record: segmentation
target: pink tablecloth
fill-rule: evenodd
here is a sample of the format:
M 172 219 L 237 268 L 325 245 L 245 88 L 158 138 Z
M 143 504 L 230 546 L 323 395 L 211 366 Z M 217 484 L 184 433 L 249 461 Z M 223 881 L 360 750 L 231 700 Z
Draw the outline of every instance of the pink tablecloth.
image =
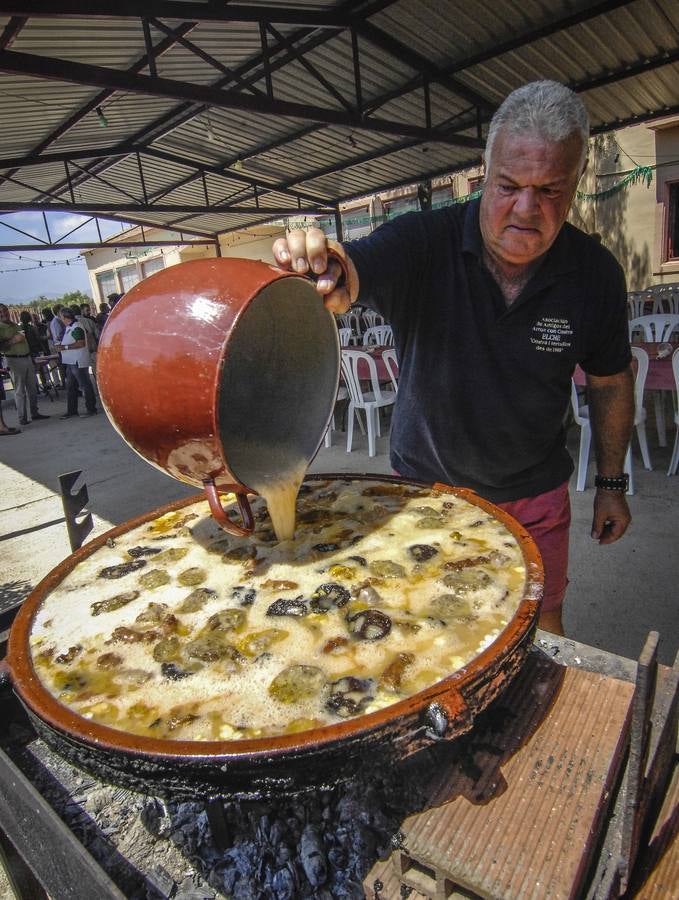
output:
M 657 389 L 666 390 L 674 390 L 675 385 L 672 367 L 672 354 L 662 359 L 657 359 L 657 355 L 660 345 L 656 343 L 636 343 L 633 345 L 645 349 L 649 356 L 649 369 L 645 387 L 649 390 Z M 574 374 L 574 380 L 577 385 L 584 386 L 586 382 L 585 372 L 577 365 Z
M 372 346 L 349 348 L 346 349 L 354 349 L 361 350 L 368 353 L 375 362 L 377 371 L 378 379 L 381 382 L 389 382 L 390 378 L 389 373 L 382 357 L 382 352 L 387 349 L 392 349 L 385 346 Z M 359 376 L 362 380 L 370 380 L 370 373 L 367 364 L 361 361 L 358 368 Z

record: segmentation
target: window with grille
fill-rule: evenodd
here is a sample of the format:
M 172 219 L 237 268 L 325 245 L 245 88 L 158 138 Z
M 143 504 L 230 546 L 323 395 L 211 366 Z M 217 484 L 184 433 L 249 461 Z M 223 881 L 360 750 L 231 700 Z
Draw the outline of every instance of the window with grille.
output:
M 118 274 L 120 279 L 122 292 L 125 293 L 140 281 L 136 264 L 134 265 L 126 266 L 118 270 Z
M 100 302 L 106 302 L 109 294 L 118 292 L 114 273 L 111 269 L 111 271 L 100 273 L 96 276 L 99 293 Z
M 164 268 L 164 257 L 160 255 L 143 262 L 141 266 L 142 270 L 142 277 L 145 278 L 154 273 Z
M 667 228 L 667 260 L 675 260 L 679 258 L 679 182 L 675 182 L 668 185 Z

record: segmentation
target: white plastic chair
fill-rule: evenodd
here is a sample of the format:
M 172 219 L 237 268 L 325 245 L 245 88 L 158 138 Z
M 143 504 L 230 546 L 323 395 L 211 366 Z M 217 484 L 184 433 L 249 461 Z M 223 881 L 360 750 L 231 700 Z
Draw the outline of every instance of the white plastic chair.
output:
M 366 346 L 372 345 L 393 346 L 393 332 L 390 325 L 378 325 L 367 328 L 363 336 L 363 345 Z
M 644 315 L 646 311 L 646 302 L 650 295 L 648 290 L 642 291 L 631 291 L 627 293 L 628 313 L 628 318 L 631 319 Z
M 666 313 L 675 314 L 679 314 L 679 284 L 662 284 L 655 285 L 648 289 L 653 297 L 653 314 L 661 314 Z
M 643 340 L 650 342 L 662 342 L 669 341 L 671 335 L 674 331 L 679 330 L 679 315 L 668 314 L 653 314 L 645 315 L 634 318 L 629 321 L 629 335 L 631 340 L 635 332 L 643 334 Z
M 337 316 L 340 328 L 350 328 L 350 344 L 355 345 L 361 343 L 361 316 L 352 310 Z
M 324 437 L 324 446 L 327 448 L 332 446 L 332 431 L 336 430 L 335 413 L 333 409 L 333 414 Z M 335 405 L 339 402 L 347 399 L 348 395 L 348 392 L 346 388 L 340 385 L 338 388 L 338 393 L 336 398 Z
M 634 386 L 635 413 L 634 422 L 644 467 L 648 470 L 652 469 L 649 453 L 645 427 L 646 413 L 643 403 L 643 396 L 649 362 L 648 354 L 641 348 L 632 347 L 632 352 L 637 362 Z M 579 399 L 575 382 L 571 383 L 571 402 L 575 421 L 580 427 L 581 431 L 576 484 L 576 491 L 585 490 L 591 438 L 591 429 L 588 404 L 580 405 Z M 624 466 L 624 470 L 629 476 L 629 485 L 628 494 L 634 494 L 634 489 L 631 444 L 627 448 Z
M 384 325 L 385 323 L 384 318 L 373 310 L 366 309 L 363 313 L 363 318 L 366 328 L 371 328 L 377 325 Z
M 339 338 L 340 342 L 340 346 L 345 347 L 350 345 L 352 335 L 352 331 L 350 327 L 340 327 L 338 330 Z
M 395 392 L 398 390 L 398 381 L 399 369 L 396 351 L 394 348 L 387 348 L 382 353 L 382 358 L 384 362 Z
M 670 476 L 676 474 L 679 463 L 679 349 L 674 351 L 672 358 L 672 365 L 675 384 L 675 410 L 674 421 L 676 430 L 674 444 L 670 462 L 667 474 Z
M 353 440 L 353 426 L 354 416 L 361 409 L 365 410 L 367 423 L 369 457 L 376 456 L 375 443 L 375 435 L 380 436 L 379 409 L 394 404 L 397 392 L 390 390 L 383 390 L 380 386 L 375 362 L 369 354 L 361 350 L 343 348 L 341 356 L 342 371 L 350 399 L 347 414 L 347 452 L 351 452 Z M 364 390 L 361 383 L 365 378 L 366 368 L 369 374 L 370 390 Z

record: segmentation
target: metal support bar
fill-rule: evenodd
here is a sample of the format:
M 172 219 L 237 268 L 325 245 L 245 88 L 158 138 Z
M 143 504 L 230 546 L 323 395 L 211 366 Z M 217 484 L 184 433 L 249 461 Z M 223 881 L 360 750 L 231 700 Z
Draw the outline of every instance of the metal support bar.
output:
M 260 39 L 262 55 L 262 59 L 264 70 L 267 96 L 271 101 L 274 97 L 270 61 L 268 41 L 266 26 L 264 23 L 260 23 L 259 26 Z
M 146 17 L 142 17 L 142 25 L 146 50 L 148 61 L 149 72 L 151 76 L 157 76 L 157 69 L 153 46 L 148 19 Z
M 20 891 L 25 885 L 29 892 L 19 894 L 19 900 L 40 900 L 46 894 L 54 898 L 68 898 L 74 900 L 125 900 L 124 895 L 77 839 L 70 830 L 7 755 L 0 749 L 0 794 L 5 800 L 0 806 L 0 830 L 24 862 L 25 866 L 14 868 L 13 875 L 20 880 Z M 37 882 L 39 886 L 36 893 L 31 892 Z M 25 876 L 28 867 L 30 877 Z
M 88 512 L 79 522 L 77 516 L 81 514 L 89 499 L 87 487 L 84 483 L 76 493 L 71 490 L 82 473 L 80 469 L 59 475 L 60 490 L 71 550 L 72 552 L 81 547 L 85 538 L 93 528 L 92 514 Z
M 354 75 L 356 106 L 357 111 L 361 116 L 363 109 L 363 104 L 360 65 L 360 56 L 356 29 L 352 26 L 351 31 L 352 52 Z
M 72 183 L 68 164 L 68 160 L 64 160 L 64 164 L 67 186 L 68 186 L 69 194 L 72 203 L 75 203 L 75 196 Z
M 136 157 L 142 192 L 145 204 L 149 203 L 145 182 L 142 163 L 140 154 L 137 151 Z
M 336 239 L 341 242 L 343 239 L 343 229 L 342 218 L 340 210 L 339 205 L 335 207 L 334 215 L 336 234 Z
M 120 71 L 112 68 L 8 50 L 0 50 L 0 71 L 75 84 L 103 87 L 108 89 L 188 101 L 220 108 L 242 110 L 261 114 L 304 119 L 334 125 L 357 127 L 376 133 L 416 138 L 450 145 L 479 148 L 477 139 L 460 134 L 442 133 L 435 129 L 429 130 L 403 122 L 370 118 L 340 110 L 279 99 L 254 97 L 234 90 L 228 90 L 171 79 Z

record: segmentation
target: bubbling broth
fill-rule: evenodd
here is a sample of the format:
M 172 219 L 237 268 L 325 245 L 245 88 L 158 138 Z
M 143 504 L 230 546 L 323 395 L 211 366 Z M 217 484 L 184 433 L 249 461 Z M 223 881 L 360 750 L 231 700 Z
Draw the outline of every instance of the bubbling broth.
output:
M 294 512 L 299 480 L 266 486 L 268 512 L 262 497 L 252 498 L 255 532 L 249 537 L 226 536 L 213 521 L 203 500 L 133 528 L 85 558 L 46 596 L 32 623 L 31 652 L 37 675 L 58 701 L 79 715 L 121 731 L 171 740 L 229 740 L 290 734 L 371 713 L 425 689 L 465 665 L 494 640 L 513 617 L 525 590 L 526 572 L 521 547 L 500 520 L 455 495 L 401 483 L 345 479 L 308 481 L 299 489 L 296 530 Z

